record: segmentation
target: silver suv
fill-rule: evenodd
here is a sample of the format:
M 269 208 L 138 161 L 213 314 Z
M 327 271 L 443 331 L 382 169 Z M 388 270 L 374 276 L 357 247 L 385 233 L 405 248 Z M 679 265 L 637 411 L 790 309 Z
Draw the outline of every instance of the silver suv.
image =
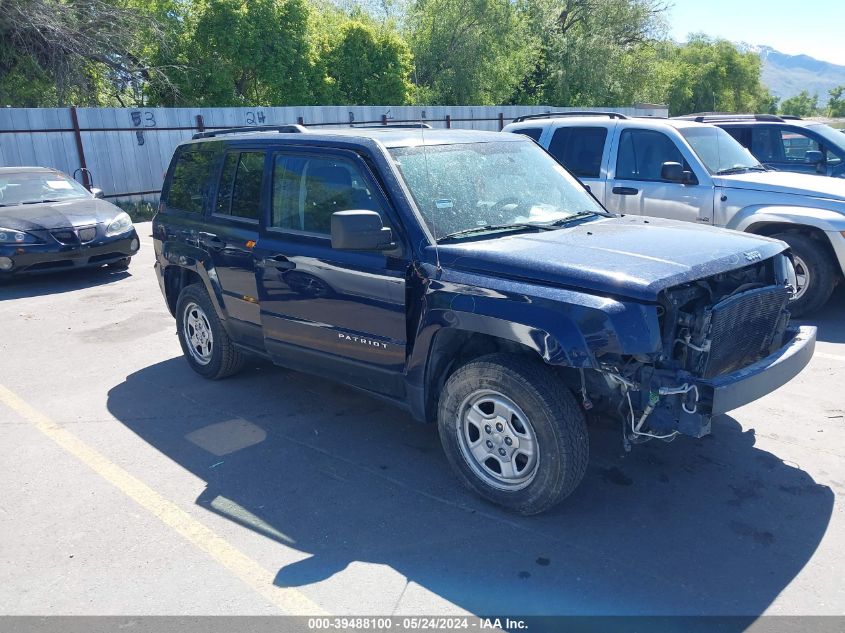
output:
M 617 113 L 578 113 L 566 112 L 520 117 L 503 130 L 532 137 L 585 184 L 606 208 L 619 213 L 662 217 L 724 227 L 780 239 L 790 245 L 798 277 L 798 289 L 790 309 L 796 316 L 810 313 L 824 306 L 845 273 L 845 180 L 774 171 L 760 163 L 751 153 L 722 128 L 698 122 L 674 119 L 631 118 Z
M 763 164 L 778 170 L 845 178 L 845 137 L 837 130 L 823 123 L 787 116 L 778 116 L 766 114 L 746 115 L 724 114 L 698 114 L 676 118 L 712 124 L 724 129 L 754 155 Z

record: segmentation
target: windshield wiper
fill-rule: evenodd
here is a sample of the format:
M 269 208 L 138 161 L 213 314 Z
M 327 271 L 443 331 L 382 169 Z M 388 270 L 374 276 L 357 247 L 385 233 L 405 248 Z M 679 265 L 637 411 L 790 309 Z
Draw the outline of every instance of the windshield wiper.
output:
M 749 171 L 768 171 L 763 165 L 756 165 L 754 166 L 737 166 L 720 170 L 716 172 L 716 175 L 726 175 L 742 173 Z
M 551 223 L 548 225 L 551 226 L 558 227 L 563 226 L 571 222 L 591 216 L 601 216 L 608 217 L 596 211 L 581 211 L 574 214 L 564 218 L 562 218 Z
M 44 199 L 42 200 L 30 200 L 21 202 L 20 204 L 33 204 L 50 203 L 59 202 L 62 200 L 56 199 Z
M 472 227 L 449 233 L 436 239 L 437 243 L 450 239 L 467 236 L 479 233 L 510 230 L 525 230 L 529 229 L 546 230 L 551 230 L 550 225 L 534 223 L 511 223 L 507 224 L 499 224 L 497 225 L 489 224 L 481 226 Z

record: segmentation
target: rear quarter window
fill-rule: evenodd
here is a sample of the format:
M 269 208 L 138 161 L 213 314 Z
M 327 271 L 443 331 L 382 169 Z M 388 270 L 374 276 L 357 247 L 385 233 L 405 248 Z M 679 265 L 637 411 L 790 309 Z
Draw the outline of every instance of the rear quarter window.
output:
M 520 128 L 518 129 L 514 129 L 512 133 L 520 134 L 531 138 L 536 141 L 539 141 L 541 134 L 542 136 L 543 128 Z
M 166 192 L 163 197 L 166 210 L 175 210 L 184 212 L 201 214 L 204 210 L 206 199 L 208 195 L 215 154 L 213 151 L 188 149 L 180 152 L 175 158 L 175 163 Z
M 607 129 L 603 128 L 583 127 L 562 127 L 556 130 L 549 145 L 549 152 L 574 175 L 583 178 L 599 178 L 601 169 L 601 165 L 607 133 Z

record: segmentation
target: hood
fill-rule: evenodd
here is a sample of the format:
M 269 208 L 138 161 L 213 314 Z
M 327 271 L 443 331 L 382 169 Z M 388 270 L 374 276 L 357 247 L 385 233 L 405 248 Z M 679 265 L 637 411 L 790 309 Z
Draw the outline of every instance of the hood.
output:
M 716 182 L 721 187 L 729 188 L 771 192 L 782 194 L 831 199 L 845 202 L 845 179 L 823 176 L 790 172 L 768 171 L 770 172 L 752 172 L 714 177 Z
M 122 211 L 114 205 L 101 199 L 89 198 L 82 198 L 72 200 L 50 203 L 19 205 L 7 207 L 0 207 L 0 227 L 9 229 L 25 231 L 61 229 L 109 222 Z
M 785 250 L 786 245 L 780 241 L 740 232 L 663 219 L 626 216 L 597 220 L 558 230 L 512 235 L 439 246 L 441 264 L 452 269 L 528 280 L 586 290 L 592 293 L 627 297 L 645 301 L 655 301 L 663 289 L 749 265 L 754 261 L 771 257 Z

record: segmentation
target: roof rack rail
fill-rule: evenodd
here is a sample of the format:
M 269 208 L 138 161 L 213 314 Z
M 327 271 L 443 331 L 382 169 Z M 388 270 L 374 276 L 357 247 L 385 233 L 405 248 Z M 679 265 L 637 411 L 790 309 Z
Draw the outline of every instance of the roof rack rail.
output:
M 566 112 L 553 112 L 525 115 L 520 116 L 513 119 L 514 124 L 522 121 L 547 118 L 557 118 L 581 116 L 605 116 L 614 119 L 628 119 L 629 117 L 621 113 L 605 111 L 568 111 Z
M 801 116 L 793 115 L 782 114 L 780 115 L 779 115 L 781 119 L 786 120 L 803 120 Z
M 210 138 L 228 134 L 233 134 L 255 132 L 299 133 L 304 133 L 308 131 L 304 126 L 296 124 L 288 124 L 275 126 L 271 125 L 261 126 L 248 126 L 225 128 L 201 132 L 194 134 L 192 138 L 195 139 Z
M 369 124 L 351 125 L 352 128 L 359 129 L 382 129 L 386 128 L 401 129 L 431 129 L 432 126 L 423 122 L 409 122 L 406 123 Z
M 750 121 L 782 122 L 787 118 L 800 118 L 796 117 L 781 116 L 770 114 L 745 114 L 723 113 L 696 113 L 687 115 L 672 117 L 681 120 L 689 120 L 701 123 L 717 122 Z

